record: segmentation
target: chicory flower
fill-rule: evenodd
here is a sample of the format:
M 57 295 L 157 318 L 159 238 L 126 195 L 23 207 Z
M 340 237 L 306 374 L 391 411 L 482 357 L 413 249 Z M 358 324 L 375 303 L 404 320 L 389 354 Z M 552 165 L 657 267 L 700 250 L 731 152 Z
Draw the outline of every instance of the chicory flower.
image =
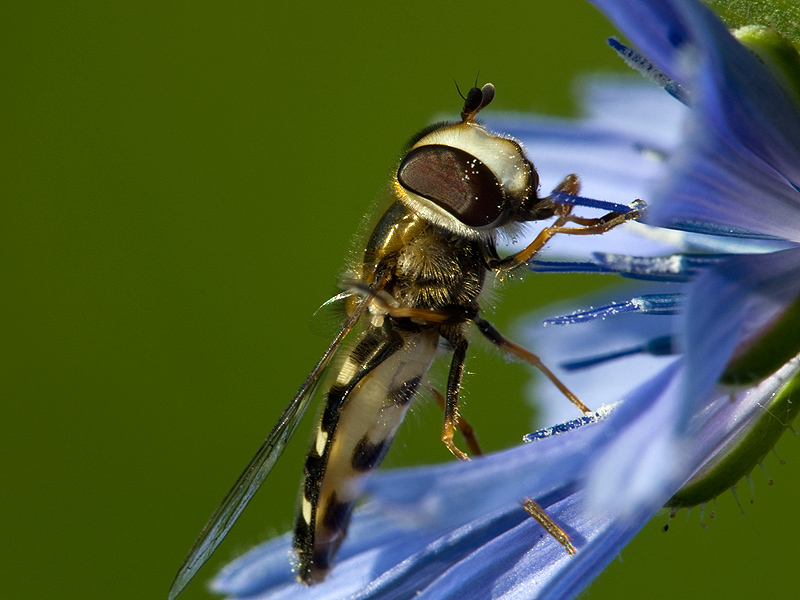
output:
M 663 80 L 692 107 L 684 124 L 681 106 L 658 90 L 628 89 L 618 102 L 594 103 L 599 112 L 579 123 L 519 119 L 506 129 L 530 147 L 545 185 L 574 170 L 583 174 L 586 195 L 609 198 L 642 197 L 650 203 L 649 223 L 694 231 L 678 240 L 685 250 L 704 246 L 722 250 L 701 267 L 690 259 L 599 257 L 598 267 L 647 278 L 678 281 L 666 295 L 660 288 L 645 291 L 635 299 L 585 313 L 585 318 L 621 313 L 616 318 L 571 326 L 567 341 L 582 338 L 579 346 L 566 347 L 563 355 L 577 358 L 575 348 L 621 355 L 619 348 L 631 347 L 639 378 L 617 377 L 615 386 L 604 385 L 616 407 L 576 422 L 565 433 L 541 432 L 531 443 L 470 462 L 378 473 L 368 485 L 371 498 L 357 513 L 334 570 L 326 581 L 309 589 L 294 582 L 290 565 L 290 541 L 287 535 L 260 546 L 227 567 L 214 582 L 214 590 L 237 596 L 280 598 L 570 598 L 582 590 L 661 507 L 671 502 L 688 479 L 705 465 L 733 456 L 741 438 L 763 440 L 764 406 L 788 411 L 786 400 L 800 380 L 797 342 L 773 333 L 782 325 L 796 328 L 800 285 L 800 122 L 798 100 L 777 75 L 732 36 L 710 11 L 694 0 L 596 0 L 598 4 L 657 67 Z M 569 534 L 578 552 L 571 557 L 529 517 L 518 502 L 529 495 Z M 627 121 L 618 117 L 622 106 L 627 111 L 645 110 L 661 119 Z M 778 335 L 781 351 L 776 357 L 765 354 L 763 340 Z M 653 253 L 653 245 L 628 240 L 627 254 Z M 614 83 L 595 87 L 594 101 L 620 91 Z M 677 109 L 659 110 L 666 101 Z M 569 156 L 564 170 L 558 158 Z

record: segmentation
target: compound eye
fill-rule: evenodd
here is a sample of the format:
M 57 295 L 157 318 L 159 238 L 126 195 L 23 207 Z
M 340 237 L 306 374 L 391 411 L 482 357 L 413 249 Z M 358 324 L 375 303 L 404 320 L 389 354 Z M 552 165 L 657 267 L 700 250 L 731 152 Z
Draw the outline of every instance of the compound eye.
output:
M 398 181 L 405 189 L 431 201 L 468 227 L 481 228 L 495 225 L 504 214 L 505 195 L 501 184 L 489 167 L 472 155 L 456 147 L 432 144 L 418 147 L 407 154 L 398 170 Z

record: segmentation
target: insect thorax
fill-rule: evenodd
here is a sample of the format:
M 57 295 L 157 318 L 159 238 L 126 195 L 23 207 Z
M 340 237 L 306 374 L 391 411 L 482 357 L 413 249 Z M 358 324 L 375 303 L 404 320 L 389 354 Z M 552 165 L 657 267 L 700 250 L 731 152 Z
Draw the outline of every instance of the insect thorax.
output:
M 399 306 L 440 310 L 452 310 L 457 313 L 470 313 L 477 310 L 477 301 L 484 286 L 487 271 L 486 256 L 491 252 L 489 243 L 483 240 L 468 239 L 446 231 L 409 209 L 399 202 L 395 202 L 379 220 L 366 246 L 362 268 L 362 279 L 372 285 L 377 274 L 386 274 L 388 280 L 383 289 L 393 297 Z

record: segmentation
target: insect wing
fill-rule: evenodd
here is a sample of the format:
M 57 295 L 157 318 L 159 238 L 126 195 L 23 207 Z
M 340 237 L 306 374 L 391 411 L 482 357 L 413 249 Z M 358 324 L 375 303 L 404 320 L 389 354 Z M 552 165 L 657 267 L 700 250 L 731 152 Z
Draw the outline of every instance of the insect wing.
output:
M 345 337 L 357 322 L 372 299 L 368 297 L 363 299 L 336 336 L 297 392 L 263 443 L 204 527 L 177 574 L 169 591 L 169 600 L 176 598 L 191 580 L 220 544 L 272 469 L 307 409 L 321 375 Z
M 329 299 L 318 308 L 308 322 L 308 328 L 310 332 L 316 336 L 327 338 L 331 338 L 341 329 L 342 323 L 347 318 L 347 310 L 350 302 L 356 294 L 354 291 L 344 291 Z

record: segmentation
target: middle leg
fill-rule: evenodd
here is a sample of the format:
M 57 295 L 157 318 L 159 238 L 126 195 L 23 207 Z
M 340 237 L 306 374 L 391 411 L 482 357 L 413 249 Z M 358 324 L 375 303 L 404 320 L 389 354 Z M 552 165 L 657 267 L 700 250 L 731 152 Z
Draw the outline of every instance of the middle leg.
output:
M 502 349 L 527 362 L 538 369 L 579 409 L 585 414 L 590 414 L 593 412 L 582 402 L 578 399 L 576 395 L 567 388 L 555 374 L 546 367 L 538 356 L 505 337 L 490 323 L 479 316 L 472 318 L 481 333 L 490 341 Z

